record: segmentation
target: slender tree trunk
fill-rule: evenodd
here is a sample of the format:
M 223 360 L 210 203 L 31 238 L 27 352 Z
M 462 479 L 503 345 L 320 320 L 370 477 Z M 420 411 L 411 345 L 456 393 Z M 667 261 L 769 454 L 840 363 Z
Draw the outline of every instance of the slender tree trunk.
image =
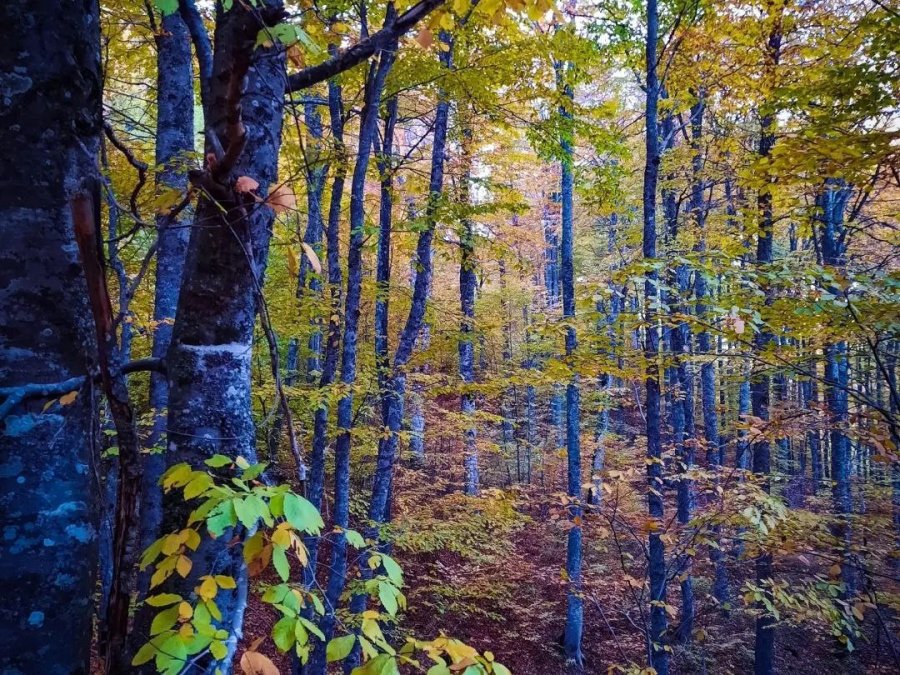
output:
M 357 345 L 363 270 L 362 261 L 365 219 L 364 188 L 379 117 L 379 108 L 386 78 L 394 59 L 396 47 L 395 42 L 380 53 L 378 62 L 370 64 L 365 91 L 365 102 L 361 117 L 359 141 L 351 184 L 350 201 L 350 238 L 348 252 L 346 297 L 344 309 L 344 326 L 340 378 L 347 391 L 338 402 L 338 433 L 335 450 L 334 527 L 343 529 L 348 528 L 349 520 L 351 435 L 353 424 L 353 396 L 351 388 L 356 381 L 357 367 Z M 334 535 L 332 543 L 332 556 L 326 592 L 325 612 L 320 625 L 327 642 L 333 635 L 336 623 L 336 610 L 345 585 L 348 563 L 346 536 L 341 531 Z M 324 674 L 326 666 L 324 650 L 316 648 L 310 661 L 310 672 L 314 675 Z
M 6 535 L 0 541 L 0 672 L 44 674 L 89 673 L 92 615 L 98 553 L 98 487 L 96 483 L 96 397 L 88 375 L 96 361 L 95 338 L 84 274 L 74 236 L 75 207 L 78 200 L 91 200 L 99 215 L 100 183 L 98 155 L 102 130 L 99 11 L 95 0 L 13 0 L 0 4 L 4 38 L 0 46 L 0 60 L 4 65 L 4 99 L 0 111 L 0 224 L 4 242 L 0 258 L 0 304 L 4 309 L 0 338 L 0 359 L 3 363 L 0 414 L 5 426 L 0 447 L 0 506 Z
M 567 488 L 569 502 L 568 512 L 571 525 L 568 531 L 566 572 L 568 581 L 567 600 L 567 616 L 564 637 L 564 649 L 569 673 L 584 673 L 584 659 L 581 647 L 583 628 L 582 567 L 583 545 L 581 489 L 580 420 L 580 403 L 579 376 L 575 373 L 567 385 L 565 406 L 566 416 Z M 565 350 L 567 361 L 573 357 L 577 348 L 577 335 L 573 324 L 575 315 L 574 244 L 574 170 L 572 112 L 569 107 L 573 98 L 572 87 L 565 81 L 567 64 L 556 63 L 557 86 L 562 90 L 563 100 L 559 112 L 563 121 L 560 142 L 562 152 L 560 192 L 562 213 L 561 272 L 560 276 L 564 319 L 569 321 L 565 338 Z
M 646 329 L 645 356 L 647 361 L 646 384 L 646 417 L 648 492 L 648 514 L 653 526 L 649 534 L 649 551 L 648 572 L 650 584 L 650 619 L 648 646 L 650 666 L 660 675 L 668 675 L 669 657 L 664 644 L 667 621 L 665 608 L 667 577 L 664 543 L 661 537 L 664 520 L 662 449 L 660 431 L 659 337 L 656 312 L 658 273 L 652 267 L 645 272 L 644 307 Z M 646 87 L 646 155 L 643 184 L 643 230 L 642 253 L 647 264 L 653 262 L 657 255 L 656 204 L 660 158 L 658 118 L 658 103 L 660 88 L 657 74 L 658 18 L 657 0 L 647 0 L 647 30 L 645 47 Z
M 462 318 L 458 348 L 459 356 L 459 369 L 464 388 L 469 387 L 474 383 L 474 321 L 476 280 L 474 243 L 474 225 L 469 215 L 464 215 L 461 221 L 459 283 Z M 461 411 L 465 421 L 464 439 L 465 445 L 465 493 L 470 496 L 477 495 L 479 488 L 479 470 L 474 417 L 476 410 L 476 398 L 474 392 L 465 389 L 461 396 Z M 463 132 L 462 148 L 464 167 L 464 173 L 461 179 L 460 200 L 463 208 L 468 208 L 470 199 L 469 182 L 471 178 L 471 152 L 472 132 L 470 127 L 464 127 Z
M 719 471 L 722 463 L 718 413 L 716 406 L 716 372 L 715 363 L 707 359 L 713 351 L 709 329 L 703 328 L 697 334 L 697 344 L 700 354 L 706 357 L 700 368 L 700 380 L 703 424 L 707 463 L 712 470 Z M 705 93 L 699 92 L 697 101 L 691 110 L 692 170 L 691 195 L 691 216 L 697 231 L 698 242 L 697 249 L 702 256 L 706 248 L 704 231 L 706 222 L 705 184 L 703 175 L 704 159 L 702 150 L 703 124 L 706 106 Z M 728 603 L 730 599 L 729 583 L 722 549 L 713 545 L 709 551 L 714 570 L 713 595 L 720 604 Z M 697 301 L 696 311 L 701 327 L 712 321 L 705 301 L 709 294 L 706 275 L 702 267 L 705 258 L 701 257 L 701 268 L 696 270 L 694 290 Z M 712 531 L 713 539 L 718 540 L 721 534 L 721 526 L 715 525 Z
M 592 461 L 592 476 L 591 505 L 599 506 L 602 499 L 602 472 L 605 466 L 606 447 L 610 428 L 610 393 L 613 383 L 613 377 L 607 372 L 603 372 L 600 376 L 598 384 L 603 396 L 595 430 L 595 449 Z M 617 348 L 616 339 L 616 326 L 622 306 L 622 297 L 614 282 L 608 283 L 609 301 L 598 301 L 597 306 L 598 313 L 606 315 L 600 326 L 605 326 L 609 346 L 605 353 L 610 361 L 615 357 Z M 618 220 L 617 214 L 612 214 L 609 219 L 607 237 L 607 253 L 611 255 L 615 254 Z
M 755 675 L 770 675 L 774 670 L 775 632 L 774 625 L 775 619 L 762 603 L 758 603 L 757 609 L 760 613 L 756 620 L 755 632 L 754 665 Z M 774 225 L 773 210 L 772 181 L 767 175 L 765 185 L 758 196 L 759 234 L 757 239 L 756 262 L 763 271 L 773 260 Z M 751 397 L 752 415 L 766 423 L 770 418 L 770 376 L 764 372 L 755 374 L 751 381 Z M 782 33 L 782 13 L 778 14 L 773 20 L 766 48 L 766 74 L 773 78 L 780 58 Z M 775 115 L 766 102 L 760 121 L 761 131 L 757 155 L 764 160 L 770 156 L 775 142 Z M 765 438 L 753 444 L 753 472 L 766 480 L 766 489 L 771 488 L 767 478 L 771 472 L 771 443 Z M 770 553 L 765 552 L 756 559 L 756 579 L 758 584 L 764 587 L 772 583 L 772 558 Z M 754 349 L 757 354 L 764 353 L 773 337 L 768 327 L 764 327 L 754 337 Z M 763 288 L 768 306 L 774 301 L 772 289 L 768 285 Z
M 155 162 L 160 169 L 155 179 L 158 189 L 186 190 L 188 186 L 186 167 L 188 154 L 194 150 L 194 125 L 193 70 L 190 35 L 181 14 L 176 13 L 162 17 L 159 33 L 155 37 L 157 52 L 157 118 Z M 189 213 L 183 213 L 175 219 L 163 214 L 157 217 L 159 242 L 156 254 L 156 275 L 153 319 L 156 327 L 153 335 L 152 356 L 159 358 L 165 357 L 170 344 L 190 232 Z M 161 535 L 163 498 L 159 480 L 166 466 L 166 445 L 165 430 L 167 417 L 168 387 L 164 373 L 153 372 L 150 376 L 149 404 L 154 414 L 152 429 L 146 443 L 150 453 L 144 456 L 140 513 L 141 527 L 140 544 L 142 551 Z M 149 585 L 149 574 L 140 574 L 138 597 L 146 596 Z M 149 623 L 134 631 L 140 643 L 145 641 Z
M 828 342 L 824 347 L 825 365 L 824 395 L 829 418 L 831 449 L 832 498 L 834 510 L 840 521 L 834 532 L 843 545 L 842 579 L 845 585 L 844 597 L 851 597 L 855 594 L 856 580 L 855 567 L 850 550 L 852 537 L 849 519 L 853 511 L 851 488 L 851 445 L 845 429 L 849 423 L 849 367 L 847 342 Z M 843 181 L 828 179 L 816 199 L 816 218 L 819 222 L 821 248 L 823 264 L 841 273 L 845 265 L 846 231 L 844 221 L 844 212 L 851 190 Z M 837 297 L 841 292 L 837 287 L 826 289 Z
M 428 203 L 424 216 L 427 226 L 419 235 L 415 254 L 418 266 L 411 306 L 396 349 L 389 382 L 386 388 L 386 418 L 389 435 L 380 442 L 368 516 L 374 527 L 384 522 L 388 512 L 389 491 L 403 417 L 403 404 L 405 396 L 406 368 L 423 325 L 433 272 L 432 253 L 432 243 L 437 220 L 437 208 L 443 187 L 445 152 L 450 106 L 448 99 L 441 93 L 435 118 Z M 452 70 L 452 41 L 446 33 L 442 33 L 439 39 L 449 47 L 440 54 L 441 65 L 447 70 Z

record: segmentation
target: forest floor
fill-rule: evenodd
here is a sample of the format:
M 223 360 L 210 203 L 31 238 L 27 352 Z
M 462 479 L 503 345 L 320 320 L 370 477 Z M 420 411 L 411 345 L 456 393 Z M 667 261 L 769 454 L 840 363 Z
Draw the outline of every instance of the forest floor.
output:
M 489 650 L 516 675 L 552 675 L 565 672 L 561 643 L 566 612 L 565 560 L 568 523 L 562 503 L 565 480 L 565 451 L 545 448 L 528 484 L 514 484 L 515 465 L 496 455 L 483 457 L 482 484 L 504 486 L 485 490 L 482 499 L 461 496 L 463 449 L 455 437 L 432 438 L 432 451 L 423 467 L 399 465 L 395 477 L 391 535 L 394 556 L 404 569 L 408 607 L 393 635 L 431 639 L 441 634 L 461 640 L 482 651 Z M 622 477 L 604 498 L 603 510 L 584 519 L 584 645 L 585 673 L 640 672 L 647 660 L 644 635 L 646 532 L 640 530 L 646 507 L 643 449 L 639 411 L 630 409 L 621 420 L 620 435 L 607 449 L 607 470 Z M 752 561 L 736 558 L 729 544 L 724 544 L 733 600 L 729 613 L 718 606 L 711 594 L 712 571 L 707 548 L 698 546 L 693 569 L 696 615 L 691 642 L 672 645 L 672 673 L 748 673 L 753 671 L 754 617 L 741 599 L 742 589 L 753 569 Z M 823 622 L 795 625 L 783 622 L 776 629 L 776 673 L 811 674 L 900 673 L 900 621 L 883 610 L 867 612 L 852 655 L 840 647 Z M 827 575 L 828 563 L 789 555 L 776 561 L 776 575 L 792 584 L 815 573 Z M 270 634 L 277 613 L 251 597 L 242 647 Z M 674 579 L 667 587 L 671 629 L 680 615 L 679 583 Z M 275 661 L 282 673 L 291 672 L 287 657 L 277 653 L 269 638 L 258 647 Z M 673 490 L 667 490 L 666 517 L 675 513 Z M 591 439 L 583 439 L 584 456 L 589 458 Z M 353 511 L 359 517 L 365 509 L 361 499 Z M 611 527 L 613 509 L 619 517 L 617 527 Z M 322 548 L 320 560 L 328 559 L 328 548 Z M 353 475 L 365 475 L 368 470 L 364 465 Z M 370 486 L 353 488 L 364 495 Z M 371 464 L 371 456 L 358 461 Z
M 483 651 L 489 650 L 516 675 L 545 675 L 565 672 L 561 646 L 566 603 L 565 560 L 567 526 L 558 492 L 562 484 L 562 458 L 541 467 L 541 481 L 506 491 L 489 491 L 489 498 L 473 501 L 458 494 L 459 470 L 452 462 L 457 453 L 451 452 L 421 468 L 400 467 L 396 479 L 394 554 L 404 569 L 409 610 L 402 616 L 398 632 L 427 640 L 442 634 L 460 639 Z M 643 622 L 644 557 L 640 533 L 614 532 L 600 516 L 585 519 L 584 606 L 584 654 L 587 673 L 621 672 L 619 668 L 638 672 L 646 661 Z M 752 564 L 729 565 L 736 607 L 726 614 L 710 596 L 711 571 L 707 555 L 699 553 L 694 567 L 697 614 L 691 644 L 674 646 L 671 667 L 673 673 L 747 673 L 753 670 L 754 618 L 741 602 L 739 590 L 746 579 L 733 578 L 741 570 L 752 570 Z M 863 635 L 849 657 L 821 624 L 801 626 L 782 624 L 777 628 L 776 664 L 778 673 L 900 673 L 897 641 L 888 645 L 875 612 L 867 612 Z M 244 646 L 269 633 L 276 618 L 270 607 L 251 601 L 246 620 Z M 636 474 L 628 508 L 643 509 L 643 480 Z M 266 640 L 259 649 L 273 658 L 283 673 L 290 673 L 288 661 Z M 677 581 L 668 587 L 673 621 L 681 611 Z

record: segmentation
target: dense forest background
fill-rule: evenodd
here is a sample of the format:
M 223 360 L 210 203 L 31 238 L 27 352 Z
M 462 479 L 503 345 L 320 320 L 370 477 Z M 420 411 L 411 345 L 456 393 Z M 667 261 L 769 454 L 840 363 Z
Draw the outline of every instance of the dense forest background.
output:
M 900 7 L 892 0 L 297 0 L 4 0 L 0 9 L 0 420 L 0 671 L 5 675 L 100 673 L 508 674 L 900 672 L 900 219 Z

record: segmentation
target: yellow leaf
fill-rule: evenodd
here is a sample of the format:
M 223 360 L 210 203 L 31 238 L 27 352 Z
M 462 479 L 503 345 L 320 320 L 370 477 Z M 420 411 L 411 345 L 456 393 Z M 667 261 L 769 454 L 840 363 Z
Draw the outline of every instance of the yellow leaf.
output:
M 207 601 L 215 597 L 217 593 L 217 584 L 213 577 L 205 576 L 200 584 L 196 589 L 197 594 L 206 601 Z
M 216 575 L 214 578 L 216 583 L 220 588 L 227 589 L 232 589 L 236 588 L 236 584 L 234 578 L 230 576 L 226 575 Z
M 271 537 L 272 542 L 286 549 L 290 546 L 291 542 L 290 533 L 285 529 L 276 529 L 273 533 Z
M 178 560 L 176 564 L 176 569 L 183 579 L 188 575 L 192 567 L 192 562 L 187 556 L 181 555 Z
M 179 603 L 178 608 L 179 618 L 185 621 L 190 619 L 193 615 L 193 608 L 187 601 L 183 601 Z

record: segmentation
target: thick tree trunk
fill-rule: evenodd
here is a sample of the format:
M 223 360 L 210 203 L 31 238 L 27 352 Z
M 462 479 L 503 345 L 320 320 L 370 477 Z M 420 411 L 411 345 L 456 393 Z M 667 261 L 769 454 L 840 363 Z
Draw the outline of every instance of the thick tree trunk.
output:
M 0 5 L 4 37 L 0 49 L 4 95 L 0 110 L 0 224 L 4 242 L 0 258 L 0 304 L 4 309 L 0 338 L 0 360 L 3 364 L 0 412 L 4 427 L 0 450 L 0 505 L 5 533 L 0 543 L 0 672 L 60 675 L 89 672 L 92 614 L 98 552 L 97 485 L 95 481 L 96 399 L 88 374 L 93 371 L 96 342 L 83 270 L 74 238 L 74 206 L 76 199 L 90 199 L 99 210 L 98 154 L 102 129 L 99 16 L 96 0 L 11 0 Z
M 255 430 L 252 416 L 250 375 L 253 333 L 274 214 L 270 208 L 257 205 L 233 188 L 236 177 L 247 176 L 259 183 L 258 195 L 263 197 L 277 178 L 277 159 L 280 145 L 285 77 L 284 50 L 254 47 L 261 20 L 277 22 L 281 13 L 280 4 L 272 3 L 253 13 L 240 6 L 217 15 L 213 71 L 209 86 L 210 104 L 207 128 L 217 134 L 227 149 L 223 165 L 236 148 L 234 167 L 211 167 L 205 179 L 214 184 L 199 201 L 189 244 L 171 343 L 167 354 L 169 383 L 168 422 L 168 460 L 201 467 L 205 459 L 216 453 L 256 461 Z M 221 590 L 216 599 L 224 618 L 218 623 L 230 633 L 228 655 L 219 662 L 203 665 L 211 672 L 216 666 L 229 673 L 241 626 L 246 597 L 246 572 L 239 547 L 224 547 L 231 537 L 228 533 L 215 540 L 206 537 L 193 557 L 192 573 L 185 579 L 175 579 L 172 584 L 182 596 L 191 595 L 200 575 L 229 574 L 240 582 L 234 591 Z M 166 504 L 166 530 L 183 527 L 188 506 L 176 497 Z M 235 118 L 235 86 L 239 91 Z

